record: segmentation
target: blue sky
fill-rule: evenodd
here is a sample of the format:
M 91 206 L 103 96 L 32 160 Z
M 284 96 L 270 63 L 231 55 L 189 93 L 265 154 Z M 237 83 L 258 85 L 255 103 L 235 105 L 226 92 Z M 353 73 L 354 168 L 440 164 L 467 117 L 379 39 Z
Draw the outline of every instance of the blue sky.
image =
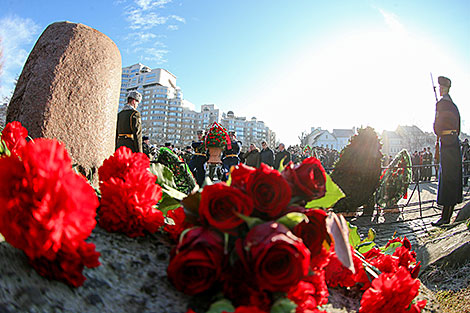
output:
M 93 27 L 111 38 L 121 51 L 123 67 L 140 62 L 153 68 L 162 67 L 175 74 L 186 99 L 193 103 L 198 111 L 201 104 L 214 103 L 224 111 L 232 110 L 237 115 L 262 119 L 275 131 L 280 140 L 290 144 L 296 143 L 298 135 L 314 126 L 326 129 L 371 126 L 379 130 L 394 130 L 397 125 L 416 125 L 426 131 L 431 131 L 434 117 L 434 101 L 429 74 L 449 76 L 452 80 L 451 96 L 459 107 L 462 118 L 462 130 L 470 133 L 470 53 L 470 1 L 411 1 L 407 0 L 385 1 L 244 0 L 234 1 L 206 0 L 184 0 L 46 1 L 0 0 L 0 37 L 3 37 L 4 70 L 0 80 L 0 97 L 10 93 L 12 81 L 19 74 L 28 54 L 42 31 L 52 22 L 65 20 L 81 23 Z

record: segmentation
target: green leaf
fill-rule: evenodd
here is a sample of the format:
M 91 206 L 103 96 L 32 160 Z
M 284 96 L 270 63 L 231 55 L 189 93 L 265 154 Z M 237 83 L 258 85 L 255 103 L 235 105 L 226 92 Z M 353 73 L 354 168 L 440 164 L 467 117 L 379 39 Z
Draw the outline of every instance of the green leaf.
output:
M 358 245 L 356 248 L 360 253 L 365 253 L 369 251 L 376 246 L 375 242 L 371 241 L 369 242 L 364 242 Z
M 235 310 L 235 308 L 230 301 L 230 300 L 224 298 L 213 303 L 211 305 L 206 313 L 215 313 L 230 312 L 234 312 Z
M 319 199 L 313 200 L 307 203 L 305 207 L 308 208 L 331 208 L 338 201 L 345 196 L 345 195 L 336 183 L 335 184 L 327 173 L 326 176 L 326 191 L 325 196 Z
M 296 225 L 304 221 L 307 222 L 309 221 L 308 218 L 305 214 L 297 212 L 290 212 L 283 216 L 278 219 L 277 222 L 282 224 L 288 228 L 292 230 Z
M 162 186 L 161 184 L 162 190 L 162 192 L 170 197 L 174 198 L 176 200 L 182 201 L 187 195 L 184 193 L 183 193 L 176 189 L 165 184 L 163 184 Z
M 386 254 L 391 255 L 395 252 L 396 248 L 402 246 L 402 243 L 400 242 L 392 242 L 387 248 L 383 247 L 381 248 L 382 252 Z
M 349 233 L 349 241 L 352 247 L 353 246 L 355 248 L 361 243 L 361 239 L 359 234 L 358 231 L 358 227 L 356 226 L 352 226 L 348 221 Z
M 260 218 L 247 216 L 236 212 L 234 212 L 235 214 L 246 222 L 249 228 L 250 229 L 257 225 L 264 224 L 262 223 L 266 222 L 261 219 Z
M 294 302 L 286 298 L 280 298 L 272 305 L 270 313 L 295 313 L 297 306 Z
M 150 171 L 157 176 L 157 183 L 161 186 L 165 185 L 171 187 L 175 189 L 177 188 L 172 171 L 167 167 L 164 165 L 160 163 L 151 163 L 150 166 Z
M 371 241 L 375 240 L 376 236 L 376 232 L 375 231 L 373 228 L 369 228 L 368 233 L 368 237 L 363 241 Z
M 157 206 L 157 210 L 158 209 L 162 212 L 165 217 L 167 213 L 168 213 L 168 211 L 175 209 L 181 206 L 180 202 L 175 199 L 167 194 L 165 193 L 163 193 L 163 195 L 160 201 Z

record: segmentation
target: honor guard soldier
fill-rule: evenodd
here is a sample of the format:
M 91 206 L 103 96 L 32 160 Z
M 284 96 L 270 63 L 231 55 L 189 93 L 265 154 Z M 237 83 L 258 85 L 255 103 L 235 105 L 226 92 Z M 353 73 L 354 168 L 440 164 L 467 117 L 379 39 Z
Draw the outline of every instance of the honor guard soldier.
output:
M 129 148 L 134 152 L 143 152 L 142 143 L 142 133 L 141 116 L 137 109 L 138 105 L 142 99 L 142 95 L 136 91 L 131 91 L 128 95 L 127 99 L 127 103 L 118 115 L 116 135 L 116 144 L 115 149 L 117 150 L 120 146 L 125 146 Z
M 229 131 L 229 135 L 231 143 L 230 145 L 227 144 L 223 152 L 222 158 L 223 170 L 222 180 L 225 181 L 228 179 L 228 175 L 232 166 L 238 165 L 240 161 L 239 156 L 241 148 L 241 141 L 236 140 L 236 135 L 235 131 Z
M 191 145 L 194 151 L 191 159 L 189 163 L 189 167 L 195 178 L 198 185 L 201 187 L 205 179 L 205 164 L 208 158 L 207 157 L 204 140 L 204 130 L 197 130 L 197 141 L 193 141 Z
M 443 207 L 441 218 L 436 222 L 431 223 L 434 227 L 450 223 L 455 204 L 462 202 L 462 160 L 459 137 L 460 131 L 460 117 L 459 110 L 453 102 L 449 94 L 451 83 L 450 79 L 440 76 L 438 79 L 440 94 L 442 98 L 436 103 L 436 111 L 434 125 L 434 131 L 438 138 L 440 162 L 439 166 L 438 185 L 437 204 L 442 205 Z

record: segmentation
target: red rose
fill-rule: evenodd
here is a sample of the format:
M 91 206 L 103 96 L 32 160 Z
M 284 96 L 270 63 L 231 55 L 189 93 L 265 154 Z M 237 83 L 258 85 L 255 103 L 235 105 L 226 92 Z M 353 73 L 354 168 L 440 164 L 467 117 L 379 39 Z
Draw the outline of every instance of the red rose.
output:
M 217 183 L 217 184 L 206 186 L 201 193 L 201 198 L 199 206 L 199 215 L 202 221 L 224 232 L 234 233 L 237 227 L 245 222 L 236 214 L 242 214 L 248 216 L 253 212 L 253 204 L 251 198 L 240 190 L 226 185 L 225 183 Z
M 312 268 L 323 268 L 328 262 L 329 251 L 323 247 L 323 242 L 327 239 L 329 235 L 326 228 L 326 223 L 327 213 L 320 209 L 312 209 L 305 212 L 309 220 L 308 222 L 302 222 L 296 225 L 293 230 L 294 234 L 303 240 L 304 244 L 308 247 L 311 253 L 311 262 Z
M 301 239 L 297 237 L 283 225 L 275 222 L 269 222 L 260 225 L 254 226 L 248 233 L 243 241 L 240 238 L 236 243 L 236 251 L 249 276 L 253 277 L 256 283 L 260 289 L 276 292 L 279 291 L 288 291 L 290 287 L 298 283 L 309 272 L 310 253 L 303 243 Z
M 292 197 L 296 196 L 308 202 L 309 201 L 323 197 L 326 192 L 326 174 L 324 169 L 319 160 L 313 157 L 305 159 L 300 165 L 294 165 L 291 163 L 286 167 L 282 173 L 282 175 L 288 182 L 292 190 Z
M 256 168 L 250 167 L 241 163 L 237 165 L 236 165 L 232 171 L 230 175 L 231 175 L 231 186 L 241 189 L 245 191 L 246 191 L 246 186 L 248 179 L 256 170 Z
M 174 225 L 165 224 L 164 229 L 170 236 L 173 240 L 177 241 L 180 235 L 185 229 L 190 227 L 190 224 L 186 222 L 185 221 L 186 216 L 183 207 L 179 207 L 179 208 L 172 210 L 168 211 L 167 216 L 167 217 L 171 218 L 174 222 Z
M 360 313 L 379 312 L 391 312 L 402 313 L 409 312 L 408 309 L 413 299 L 418 295 L 419 291 L 420 281 L 415 279 L 411 278 L 410 273 L 405 268 L 400 267 L 396 273 L 383 273 L 377 278 L 372 281 L 372 286 L 364 292 L 361 301 Z
M 20 122 L 14 121 L 7 124 L 4 128 L 1 134 L 1 138 L 4 142 L 9 151 L 15 154 L 18 149 L 20 149 L 26 145 L 26 138 L 28 135 L 28 131 L 22 126 Z
M 215 231 L 200 227 L 195 227 L 183 234 L 175 250 L 175 253 L 171 256 L 167 272 L 170 282 L 179 290 L 187 294 L 192 295 L 202 292 L 210 288 L 220 278 L 224 253 L 224 246 L 223 238 Z
M 281 215 L 285 210 L 291 199 L 291 190 L 288 184 L 278 171 L 262 163 L 261 166 L 254 171 L 249 177 L 246 184 L 246 193 L 252 197 L 254 204 L 256 210 L 264 215 L 266 215 L 271 218 L 275 218 Z

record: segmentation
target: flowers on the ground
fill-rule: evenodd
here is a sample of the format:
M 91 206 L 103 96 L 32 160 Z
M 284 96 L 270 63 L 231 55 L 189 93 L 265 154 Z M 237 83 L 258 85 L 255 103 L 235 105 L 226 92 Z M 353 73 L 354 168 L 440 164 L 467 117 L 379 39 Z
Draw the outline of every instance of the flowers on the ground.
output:
M 144 153 L 133 153 L 129 148 L 122 146 L 113 155 L 104 161 L 102 166 L 99 168 L 101 199 L 99 214 L 99 225 L 110 232 L 121 232 L 126 234 L 131 237 L 143 236 L 145 231 L 152 233 L 156 232 L 164 223 L 163 213 L 155 207 L 162 196 L 162 191 L 160 186 L 156 184 L 157 177 L 149 171 L 149 160 Z
M 28 131 L 22 126 L 20 122 L 14 121 L 7 124 L 3 130 L 1 135 L 1 139 L 5 144 L 7 148 L 12 154 L 16 154 L 16 151 L 20 149 L 26 145 L 26 139 L 28 135 Z
M 96 223 L 95 218 L 98 199 L 93 189 L 87 182 L 85 178 L 72 171 L 71 160 L 63 144 L 55 140 L 45 139 L 37 139 L 28 143 L 11 146 L 21 157 L 14 155 L 8 157 L 0 158 L 0 183 L 0 232 L 11 245 L 24 251 L 33 267 L 41 274 L 48 277 L 61 280 L 74 286 L 82 285 L 85 279 L 82 273 L 84 266 L 95 267 L 99 265 L 99 253 L 95 252 L 95 244 L 83 242 L 90 234 Z
M 327 176 L 319 161 L 313 157 L 296 166 L 289 164 L 281 174 L 264 164 L 258 169 L 240 165 L 231 171 L 230 185 L 223 183 L 205 186 L 202 192 L 191 195 L 182 202 L 191 222 L 201 225 L 183 232 L 168 267 L 168 276 L 176 288 L 192 295 L 213 290 L 222 290 L 225 298 L 214 303 L 223 312 L 219 305 L 224 306 L 226 312 L 268 312 L 277 306 L 288 312 L 322 312 L 322 306 L 328 302 L 327 282 L 330 287 L 351 287 L 357 285 L 367 292 L 361 304 L 363 312 L 372 312 L 371 295 L 381 295 L 380 302 L 376 307 L 387 306 L 395 291 L 402 283 L 410 289 L 400 291 L 403 295 L 399 303 L 419 312 L 426 303 L 412 304 L 415 297 L 416 276 L 419 268 L 409 242 L 405 237 L 390 243 L 386 254 L 381 250 L 374 248 L 359 257 L 351 247 L 355 274 L 343 265 L 336 253 L 345 253 L 343 246 L 349 249 L 346 241 L 340 245 L 335 245 L 328 230 L 327 213 L 321 209 L 305 208 L 309 201 L 325 197 Z M 382 275 L 371 283 L 363 260 L 368 261 L 367 270 L 373 265 L 383 270 Z M 183 216 L 175 213 L 173 220 L 178 221 Z M 329 197 L 339 197 L 336 192 L 330 191 Z M 389 289 L 389 280 L 396 285 Z
M 221 265 L 224 258 L 224 250 L 223 239 L 221 235 L 215 231 L 201 227 L 195 227 L 184 233 L 182 235 L 173 255 L 172 260 L 169 265 L 167 271 L 169 279 L 177 289 L 191 295 L 197 294 L 210 288 L 220 278 L 222 269 Z

